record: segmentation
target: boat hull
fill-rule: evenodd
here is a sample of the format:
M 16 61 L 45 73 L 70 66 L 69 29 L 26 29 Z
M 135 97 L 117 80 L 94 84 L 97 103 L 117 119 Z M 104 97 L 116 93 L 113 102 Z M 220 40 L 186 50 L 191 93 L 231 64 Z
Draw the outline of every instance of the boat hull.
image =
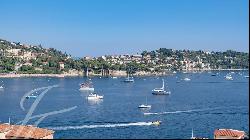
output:
M 94 88 L 81 88 L 78 90 L 85 91 L 94 91 Z
M 171 93 L 169 91 L 166 91 L 162 92 L 152 92 L 153 95 L 169 95 Z

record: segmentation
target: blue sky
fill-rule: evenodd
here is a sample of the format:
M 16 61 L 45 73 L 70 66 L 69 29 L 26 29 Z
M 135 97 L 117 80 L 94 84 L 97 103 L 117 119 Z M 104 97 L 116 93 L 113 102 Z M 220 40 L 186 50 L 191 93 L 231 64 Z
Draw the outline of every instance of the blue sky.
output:
M 83 56 L 98 56 L 106 54 L 123 54 L 127 53 L 132 54 L 146 50 L 154 50 L 162 47 L 176 49 L 183 49 L 217 51 L 222 51 L 230 49 L 241 51 L 248 52 L 249 39 L 249 4 L 248 0 L 0 0 L 0 7 L 1 18 L 0 25 L 0 38 L 34 45 L 41 44 L 47 48 L 52 47 L 66 52 L 74 56 L 82 57 Z

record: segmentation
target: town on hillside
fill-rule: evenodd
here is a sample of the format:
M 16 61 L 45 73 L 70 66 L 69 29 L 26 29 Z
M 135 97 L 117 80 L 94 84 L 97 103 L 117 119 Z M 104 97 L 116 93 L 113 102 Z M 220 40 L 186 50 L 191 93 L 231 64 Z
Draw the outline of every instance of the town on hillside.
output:
M 213 70 L 236 69 L 249 69 L 249 53 L 243 52 L 237 52 L 232 50 L 228 50 L 223 52 L 205 51 L 199 50 L 195 51 L 191 50 L 178 50 L 163 48 L 152 51 L 145 51 L 135 54 L 113 55 L 107 55 L 96 57 L 86 56 L 82 58 L 76 59 L 65 52 L 64 53 L 53 48 L 45 48 L 40 45 L 29 45 L 18 42 L 12 42 L 0 39 L 0 74 L 54 74 L 77 75 L 99 75 L 106 76 L 110 75 L 120 76 L 124 76 L 128 74 L 138 75 L 165 74 L 174 71 L 194 71 Z

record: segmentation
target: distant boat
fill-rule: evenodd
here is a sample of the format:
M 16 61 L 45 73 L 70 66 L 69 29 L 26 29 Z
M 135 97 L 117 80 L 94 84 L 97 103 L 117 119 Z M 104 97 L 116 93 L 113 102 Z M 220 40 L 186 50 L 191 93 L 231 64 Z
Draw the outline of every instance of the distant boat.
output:
M 146 100 L 146 104 L 142 104 L 139 106 L 137 107 L 140 108 L 151 108 L 151 105 L 148 105 L 147 102 L 147 97 Z
M 213 74 L 210 76 L 216 76 L 218 74 Z
M 26 96 L 26 99 L 33 98 L 37 98 L 37 96 L 32 94 L 28 96 Z
M 192 79 L 188 78 L 185 78 L 182 80 L 186 81 L 190 81 Z
M 134 82 L 134 78 L 133 77 L 129 77 L 129 74 L 127 78 L 125 78 L 124 82 Z
M 243 77 L 248 78 L 250 77 L 247 75 Z
M 174 74 L 178 72 L 174 71 L 173 71 Z
M 4 89 L 4 85 L 3 83 L 0 87 L 0 91 L 2 89 Z M 2 80 L 2 82 L 3 82 L 3 81 Z
M 152 124 L 157 126 L 161 124 L 161 121 L 156 121 L 152 122 Z
M 233 77 L 229 74 L 225 76 L 226 80 L 233 80 Z
M 117 79 L 117 77 L 113 76 L 112 79 Z
M 156 88 L 152 90 L 152 94 L 157 95 L 167 95 L 171 93 L 170 91 L 165 91 L 164 79 L 162 79 L 163 84 L 161 88 Z
M 86 98 L 89 100 L 94 100 L 103 99 L 103 96 L 97 95 L 96 93 L 92 93 Z
M 78 90 L 87 91 L 94 91 L 94 89 L 93 85 L 91 81 L 90 81 L 80 84 L 80 89 Z

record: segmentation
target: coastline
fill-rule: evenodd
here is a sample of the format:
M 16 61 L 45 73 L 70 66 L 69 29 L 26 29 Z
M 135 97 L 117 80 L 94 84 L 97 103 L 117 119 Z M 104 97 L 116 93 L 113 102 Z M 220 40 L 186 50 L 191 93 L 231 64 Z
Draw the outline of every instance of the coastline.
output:
M 30 77 L 55 77 L 59 78 L 70 77 L 74 77 L 83 76 L 83 74 L 75 74 L 77 73 L 71 74 L 73 73 L 69 74 L 5 74 L 1 73 L 0 76 L 0 78 L 13 78 Z M 156 76 L 171 75 L 173 74 L 172 71 L 162 72 L 151 72 L 139 71 L 132 75 L 135 76 Z M 209 71 L 249 71 L 249 69 L 205 69 L 201 70 L 178 70 L 178 72 L 194 73 L 198 72 Z M 116 72 L 111 74 L 110 76 L 118 76 L 123 77 L 128 75 L 124 72 L 122 71 L 116 71 Z M 100 74 L 91 74 L 88 76 L 94 76 L 92 77 L 99 76 L 103 76 Z

